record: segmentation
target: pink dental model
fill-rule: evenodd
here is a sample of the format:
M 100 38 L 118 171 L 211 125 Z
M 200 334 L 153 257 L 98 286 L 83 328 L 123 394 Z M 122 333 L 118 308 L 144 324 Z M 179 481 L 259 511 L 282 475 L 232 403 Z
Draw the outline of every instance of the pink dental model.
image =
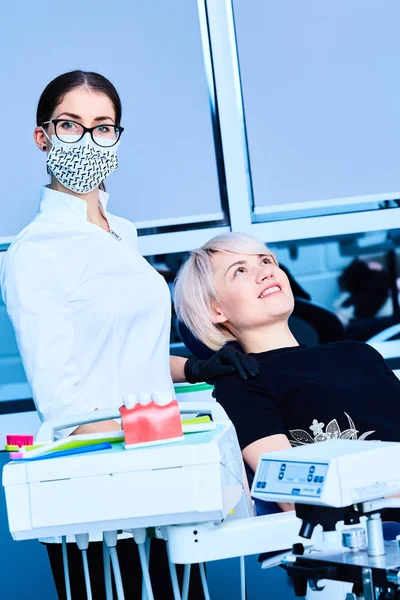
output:
M 126 449 L 150 445 L 160 444 L 183 440 L 183 434 L 179 406 L 177 402 L 172 396 L 172 392 L 166 391 L 162 392 L 133 394 L 129 394 L 123 398 L 124 405 L 119 408 L 122 419 L 122 426 L 124 433 Z

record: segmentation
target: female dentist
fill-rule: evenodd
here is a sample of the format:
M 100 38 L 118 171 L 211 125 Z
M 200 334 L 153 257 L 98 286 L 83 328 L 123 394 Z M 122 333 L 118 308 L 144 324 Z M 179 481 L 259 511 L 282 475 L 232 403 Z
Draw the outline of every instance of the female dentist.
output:
M 123 130 L 121 126 L 121 102 L 115 87 L 103 76 L 92 72 L 74 71 L 59 76 L 48 84 L 39 100 L 34 138 L 39 149 L 46 154 L 51 184 L 42 188 L 39 211 L 36 217 L 13 241 L 2 262 L 1 283 L 3 298 L 13 325 L 26 374 L 39 415 L 45 420 L 106 408 L 119 407 L 126 393 L 170 390 L 174 381 L 212 381 L 237 369 L 244 378 L 257 374 L 258 364 L 239 353 L 224 350 L 208 362 L 169 356 L 170 312 L 170 293 L 163 279 L 139 253 L 135 226 L 127 220 L 110 214 L 107 210 L 108 197 L 103 182 L 118 167 L 117 152 Z M 140 598 L 141 582 L 138 557 L 132 539 L 123 539 L 118 544 L 126 597 Z M 164 546 L 152 544 L 152 567 L 157 569 L 157 577 L 153 577 L 155 598 L 172 598 Z M 89 546 L 94 600 L 105 598 L 102 570 L 101 542 Z M 60 544 L 47 544 L 59 598 L 65 598 Z M 72 581 L 72 597 L 85 598 L 84 580 L 80 572 L 80 556 L 74 556 L 75 545 L 69 544 L 70 565 L 75 571 Z M 117 421 L 104 421 L 62 431 L 64 435 L 121 429 Z M 191 599 L 200 594 L 200 590 L 191 590 Z

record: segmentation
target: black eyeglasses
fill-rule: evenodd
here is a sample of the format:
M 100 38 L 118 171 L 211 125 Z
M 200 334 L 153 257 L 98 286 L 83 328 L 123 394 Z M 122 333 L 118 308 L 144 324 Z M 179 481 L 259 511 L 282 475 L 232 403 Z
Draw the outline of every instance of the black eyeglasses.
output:
M 120 126 L 105 124 L 100 124 L 90 128 L 88 128 L 77 122 L 71 120 L 59 119 L 55 119 L 50 121 L 44 122 L 40 125 L 43 126 L 52 123 L 55 129 L 55 134 L 59 140 L 65 143 L 74 143 L 80 141 L 86 133 L 90 133 L 93 142 L 102 147 L 113 147 L 119 140 L 124 128 Z

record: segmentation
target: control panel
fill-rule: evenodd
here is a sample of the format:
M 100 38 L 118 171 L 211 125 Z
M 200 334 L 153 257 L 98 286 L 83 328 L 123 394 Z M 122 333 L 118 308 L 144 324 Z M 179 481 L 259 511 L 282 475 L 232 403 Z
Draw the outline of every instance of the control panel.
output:
M 305 462 L 289 461 L 267 460 L 263 459 L 259 469 L 257 479 L 253 484 L 253 491 L 261 500 L 263 493 L 268 494 L 285 495 L 320 498 L 328 469 L 328 463 Z

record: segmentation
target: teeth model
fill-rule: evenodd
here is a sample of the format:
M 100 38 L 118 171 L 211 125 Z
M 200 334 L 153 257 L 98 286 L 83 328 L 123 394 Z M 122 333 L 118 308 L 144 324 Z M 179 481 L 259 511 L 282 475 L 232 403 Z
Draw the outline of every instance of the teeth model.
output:
M 137 398 L 138 404 L 142 405 L 146 405 L 150 403 L 152 399 L 152 395 L 150 393 L 144 392 L 142 392 L 138 394 Z
M 152 400 L 157 404 L 160 406 L 164 406 L 168 404 L 173 401 L 172 392 L 168 391 L 163 391 L 161 392 L 156 392 L 152 394 Z
M 164 406 L 172 402 L 173 398 L 172 392 L 168 390 L 167 391 L 158 391 L 153 393 L 147 392 L 141 392 L 137 394 L 128 394 L 123 397 L 123 402 L 124 406 L 128 409 L 132 409 L 136 405 L 140 405 L 144 406 L 152 402 L 159 406 Z
M 137 398 L 136 394 L 128 394 L 123 397 L 123 402 L 124 406 L 128 409 L 132 409 L 137 403 Z
M 123 397 L 123 404 L 120 409 L 126 449 L 175 441 L 183 440 L 183 435 L 178 402 L 174 399 L 172 389 L 153 392 L 143 392 L 136 394 L 128 394 Z

